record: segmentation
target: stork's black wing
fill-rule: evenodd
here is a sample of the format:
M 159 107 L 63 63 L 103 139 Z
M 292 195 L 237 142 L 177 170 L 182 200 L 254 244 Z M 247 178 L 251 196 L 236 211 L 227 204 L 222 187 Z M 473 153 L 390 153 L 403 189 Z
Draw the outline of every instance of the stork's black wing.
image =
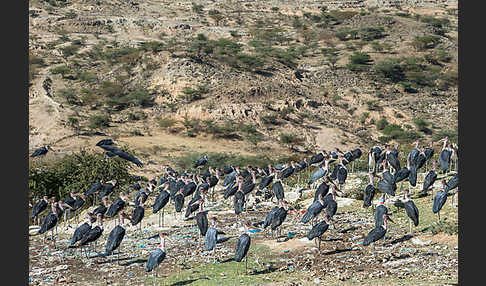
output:
M 426 191 L 433 185 L 437 178 L 437 174 L 434 170 L 430 170 L 426 176 L 423 183 L 423 191 Z
M 329 226 L 325 221 L 321 221 L 312 227 L 312 229 L 308 232 L 307 237 L 310 240 L 315 239 L 313 238 L 319 237 L 327 230 Z
M 317 199 L 318 201 L 319 194 L 322 194 L 322 197 L 326 196 L 329 190 L 329 185 L 325 182 L 323 181 L 318 187 L 315 192 L 314 199 L 314 203 Z
M 208 225 L 207 212 L 198 212 L 196 215 L 196 222 L 202 236 L 205 236 L 207 232 L 208 228 Z
M 47 215 L 42 224 L 41 227 L 38 232 L 40 234 L 42 234 L 48 231 L 54 227 L 57 223 L 58 221 L 58 217 L 54 214 L 52 212 Z
M 101 189 L 103 186 L 103 185 L 100 181 L 96 182 L 91 185 L 90 186 L 84 193 L 86 195 L 90 195 Z
M 98 226 L 96 226 L 92 228 L 81 238 L 79 245 L 79 246 L 83 246 L 98 239 L 100 237 L 101 237 L 103 230 L 104 229 Z
M 310 158 L 309 162 L 309 166 L 310 165 L 314 164 L 319 163 L 324 159 L 324 155 L 321 153 L 319 153 L 314 155 Z
M 415 226 L 418 226 L 419 222 L 419 213 L 418 209 L 412 200 L 409 200 L 404 203 L 404 207 L 407 215 L 413 221 Z
M 241 261 L 246 255 L 249 249 L 251 243 L 251 239 L 249 235 L 245 233 L 239 237 L 236 248 L 234 259 L 237 262 L 241 262 Z
M 46 201 L 43 199 L 39 200 L 34 206 L 32 210 L 32 213 L 31 218 L 35 218 L 35 217 L 46 209 L 48 205 Z
M 153 213 L 157 213 L 160 209 L 164 208 L 167 203 L 169 202 L 170 196 L 169 192 L 168 192 L 165 190 L 164 190 L 160 192 L 160 193 L 157 197 L 152 207 L 153 209 Z
M 44 155 L 48 152 L 48 149 L 45 147 L 41 147 L 37 149 L 30 155 L 30 157 L 34 157 Z
M 373 242 L 377 241 L 385 236 L 386 232 L 386 229 L 381 226 L 378 226 L 368 233 L 363 242 L 363 246 L 367 246 L 371 244 Z
M 272 181 L 274 177 L 273 175 L 270 175 L 263 177 L 260 182 L 259 185 L 259 189 L 262 190 L 269 185 Z
M 408 178 L 409 174 L 410 174 L 410 170 L 408 168 L 404 167 L 396 172 L 395 171 L 394 178 L 394 183 L 398 183 Z
M 264 221 L 263 226 L 264 229 L 271 224 L 273 217 L 274 213 L 279 209 L 279 207 L 275 207 L 271 209 L 267 214 Z
M 374 197 L 376 189 L 375 188 L 372 184 L 368 184 L 365 189 L 364 191 L 363 200 L 363 207 L 366 207 L 364 208 L 371 206 L 372 201 Z
M 143 163 L 137 158 L 123 151 L 119 150 L 112 152 L 114 153 L 120 157 L 131 162 L 135 164 L 139 167 L 142 167 L 143 165 Z
M 71 239 L 70 244 L 72 246 L 78 241 L 82 239 L 84 235 L 86 235 L 89 230 L 91 229 L 91 225 L 85 222 L 75 230 Z
M 274 183 L 272 187 L 274 193 L 277 199 L 280 200 L 284 198 L 284 190 L 282 185 L 280 181 L 278 181 Z
M 152 271 L 153 270 L 165 259 L 166 255 L 165 251 L 162 250 L 158 248 L 153 251 L 150 252 L 150 255 L 146 263 L 145 271 L 148 272 Z
M 197 167 L 205 165 L 208 161 L 207 160 L 205 157 L 203 157 L 201 158 L 195 162 L 194 167 L 194 168 L 198 168 Z
M 456 174 L 451 178 L 450 177 L 449 181 L 447 181 L 446 185 L 447 185 L 445 190 L 448 191 L 455 189 L 458 185 L 458 175 Z
M 140 223 L 144 216 L 144 207 L 140 206 L 136 206 L 138 207 L 135 207 L 133 211 L 132 210 L 131 221 L 132 225 L 136 225 L 136 224 Z
M 390 195 L 395 196 L 395 191 L 397 188 L 396 184 L 395 183 L 391 184 L 388 181 L 384 180 L 379 180 L 377 184 L 378 189 L 382 192 Z
M 116 154 L 116 151 L 120 151 L 119 150 L 117 147 L 109 145 L 96 145 L 99 147 L 103 149 L 108 152 L 112 152 Z
M 96 145 L 96 146 L 107 145 L 113 145 L 115 144 L 113 140 L 111 139 L 103 139 L 99 141 Z

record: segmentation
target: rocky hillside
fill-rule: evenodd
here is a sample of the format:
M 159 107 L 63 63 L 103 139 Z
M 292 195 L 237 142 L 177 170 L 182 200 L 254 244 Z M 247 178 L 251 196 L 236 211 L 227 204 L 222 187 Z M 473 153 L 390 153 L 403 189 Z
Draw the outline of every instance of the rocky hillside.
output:
M 129 145 L 139 152 L 155 154 L 157 149 L 173 155 L 188 151 L 286 154 L 338 147 L 344 149 L 380 142 L 410 142 L 418 138 L 428 141 L 447 135 L 454 140 L 457 135 L 457 1 L 167 1 L 141 1 L 35 0 L 29 2 L 30 98 L 29 104 L 30 148 L 50 143 L 60 152 L 87 148 L 102 137 L 109 136 Z M 168 158 L 161 156 L 157 164 Z

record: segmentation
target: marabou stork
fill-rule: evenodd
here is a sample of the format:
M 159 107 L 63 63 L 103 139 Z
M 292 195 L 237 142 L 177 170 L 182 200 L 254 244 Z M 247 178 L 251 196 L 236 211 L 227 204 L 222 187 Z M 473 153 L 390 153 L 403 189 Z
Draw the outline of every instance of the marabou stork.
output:
M 156 249 L 150 252 L 150 255 L 146 263 L 145 270 L 146 272 L 150 272 L 153 271 L 153 285 L 155 286 L 156 284 L 156 279 L 157 273 L 156 269 L 159 265 L 165 258 L 166 257 L 166 253 L 165 242 L 166 238 L 163 234 L 159 233 L 160 241 Z
M 170 195 L 167 189 L 169 185 L 168 181 L 162 185 L 163 189 L 161 190 L 159 194 L 156 198 L 152 206 L 153 210 L 152 210 L 154 214 L 158 212 L 159 212 L 159 228 L 161 225 L 161 215 L 162 217 L 162 227 L 164 224 L 164 214 L 165 210 L 164 207 L 166 206 L 170 199 Z M 162 209 L 162 210 L 161 214 L 159 211 Z
M 93 242 L 95 243 L 94 248 L 95 253 L 96 251 L 96 242 L 101 236 L 103 232 L 103 215 L 99 213 L 100 214 L 97 214 L 98 225 L 92 228 L 82 237 L 80 241 L 79 246 L 80 247 L 84 246 Z M 85 252 L 87 256 L 87 252 L 85 251 Z
M 119 262 L 119 256 L 121 249 L 120 245 L 125 235 L 126 231 L 123 225 L 124 223 L 124 219 L 127 215 L 123 212 L 119 213 L 119 218 L 118 225 L 115 226 L 109 234 L 107 241 L 106 240 L 105 250 L 104 254 L 102 256 L 106 257 L 112 254 L 114 250 L 118 249 L 120 247 L 118 251 L 117 256 L 118 264 Z
M 404 206 L 406 213 L 409 218 L 409 226 L 410 234 L 413 235 L 412 226 L 412 220 L 415 227 L 418 226 L 419 222 L 419 211 L 414 202 L 408 197 L 409 191 L 410 190 L 406 189 L 404 191 Z
M 37 223 L 39 226 L 40 222 L 40 218 L 39 215 L 46 210 L 49 202 L 48 197 L 49 196 L 42 196 L 44 197 L 40 200 L 33 206 L 31 215 L 30 219 L 35 219 L 37 216 Z
M 318 243 L 318 249 L 320 252 L 321 239 L 322 241 L 321 236 L 326 232 L 329 227 L 329 219 L 327 215 L 324 215 L 324 220 L 314 225 L 310 231 L 308 232 L 307 237 L 310 241 L 314 239 L 317 247 Z

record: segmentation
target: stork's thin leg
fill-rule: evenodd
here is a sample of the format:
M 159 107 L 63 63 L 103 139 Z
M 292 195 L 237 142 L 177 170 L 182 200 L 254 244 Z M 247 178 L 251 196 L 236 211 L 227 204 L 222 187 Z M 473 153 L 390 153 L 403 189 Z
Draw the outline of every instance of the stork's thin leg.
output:
M 409 219 L 409 232 L 412 236 L 413 235 L 412 228 L 412 222 L 410 218 Z
M 156 279 L 155 274 L 156 272 L 154 268 L 153 272 L 154 270 L 153 277 L 153 285 L 155 286 L 156 284 Z
M 248 256 L 247 254 L 245 261 L 245 274 L 249 274 L 247 272 Z

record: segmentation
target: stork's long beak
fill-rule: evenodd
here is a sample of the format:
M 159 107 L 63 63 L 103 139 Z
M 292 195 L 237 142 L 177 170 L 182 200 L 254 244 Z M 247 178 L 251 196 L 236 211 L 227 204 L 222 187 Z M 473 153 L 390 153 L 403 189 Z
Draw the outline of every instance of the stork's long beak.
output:
M 392 217 L 388 216 L 388 220 L 393 223 L 396 223 L 390 218 Z

